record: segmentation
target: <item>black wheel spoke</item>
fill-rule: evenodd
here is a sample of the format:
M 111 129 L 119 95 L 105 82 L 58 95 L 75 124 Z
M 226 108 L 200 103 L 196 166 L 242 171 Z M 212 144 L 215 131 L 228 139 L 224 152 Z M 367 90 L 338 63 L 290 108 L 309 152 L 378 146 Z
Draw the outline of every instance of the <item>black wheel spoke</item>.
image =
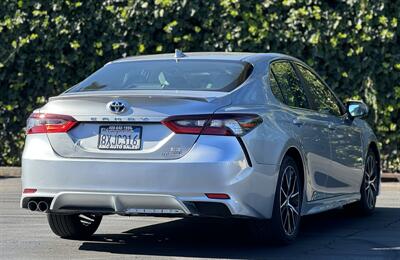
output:
M 281 186 L 281 190 L 280 188 L 282 195 L 283 193 L 283 195 L 285 199 L 286 200 L 288 196 L 282 187 Z
M 291 212 L 290 210 L 286 211 L 288 212 L 288 223 L 287 221 L 288 225 L 288 230 L 287 230 L 289 234 L 292 232 L 292 225 L 291 220 L 292 222 Z

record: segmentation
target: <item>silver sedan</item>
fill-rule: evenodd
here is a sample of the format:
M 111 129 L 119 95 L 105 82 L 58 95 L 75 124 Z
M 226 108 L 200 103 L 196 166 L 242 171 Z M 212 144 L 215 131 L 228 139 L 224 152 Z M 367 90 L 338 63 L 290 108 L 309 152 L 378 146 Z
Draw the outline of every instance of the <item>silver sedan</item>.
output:
M 46 105 L 34 111 L 27 121 L 27 137 L 22 159 L 22 192 L 21 207 L 46 213 L 50 227 L 56 235 L 66 238 L 82 238 L 92 235 L 98 227 L 104 214 L 163 216 L 245 218 L 257 238 L 263 240 L 273 237 L 278 243 L 291 243 L 298 234 L 301 216 L 345 206 L 367 216 L 373 212 L 380 185 L 380 159 L 375 134 L 363 119 L 369 113 L 366 105 L 358 101 L 349 101 L 344 105 L 315 71 L 299 60 L 282 54 L 225 53 L 183 53 L 178 50 L 173 54 L 130 57 L 111 62 L 59 96 L 51 97 Z

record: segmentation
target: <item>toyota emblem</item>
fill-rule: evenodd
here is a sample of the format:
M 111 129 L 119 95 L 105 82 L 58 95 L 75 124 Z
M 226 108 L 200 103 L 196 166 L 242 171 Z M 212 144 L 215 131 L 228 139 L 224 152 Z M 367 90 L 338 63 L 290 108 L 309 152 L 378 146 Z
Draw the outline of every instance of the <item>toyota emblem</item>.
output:
M 125 102 L 120 100 L 113 100 L 107 104 L 107 107 L 112 113 L 119 114 L 124 112 L 127 106 Z

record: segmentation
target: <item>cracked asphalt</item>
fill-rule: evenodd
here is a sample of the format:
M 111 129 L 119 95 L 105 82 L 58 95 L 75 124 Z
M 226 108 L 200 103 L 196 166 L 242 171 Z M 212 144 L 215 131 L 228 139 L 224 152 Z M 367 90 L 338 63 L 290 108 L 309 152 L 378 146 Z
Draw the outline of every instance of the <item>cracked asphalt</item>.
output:
M 195 258 L 263 259 L 313 258 L 334 259 L 400 259 L 400 183 L 383 183 L 381 195 L 378 200 L 376 212 L 373 216 L 362 218 L 340 209 L 321 214 L 305 217 L 302 223 L 300 235 L 297 242 L 292 245 L 284 247 L 257 244 L 250 240 L 243 223 L 237 221 L 193 219 L 105 216 L 99 229 L 91 240 L 77 241 L 60 239 L 51 233 L 44 214 L 28 212 L 19 208 L 20 178 L 0 178 L 0 259 L 80 259 L 125 258 L 148 259 L 165 258 L 172 259 Z

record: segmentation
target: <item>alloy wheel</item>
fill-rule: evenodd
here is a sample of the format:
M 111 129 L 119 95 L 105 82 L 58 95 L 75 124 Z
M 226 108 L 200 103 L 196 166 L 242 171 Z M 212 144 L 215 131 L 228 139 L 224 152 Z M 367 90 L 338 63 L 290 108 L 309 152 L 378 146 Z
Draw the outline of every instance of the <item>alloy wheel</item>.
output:
M 282 227 L 287 235 L 292 235 L 296 232 L 299 221 L 300 215 L 300 189 L 299 184 L 298 175 L 295 169 L 291 166 L 287 166 L 283 172 L 280 190 L 280 211 Z
M 369 155 L 367 158 L 364 177 L 365 189 L 366 205 L 367 203 L 368 208 L 372 209 L 375 205 L 376 196 L 377 192 L 377 182 L 378 178 L 377 177 L 376 162 L 373 155 Z

